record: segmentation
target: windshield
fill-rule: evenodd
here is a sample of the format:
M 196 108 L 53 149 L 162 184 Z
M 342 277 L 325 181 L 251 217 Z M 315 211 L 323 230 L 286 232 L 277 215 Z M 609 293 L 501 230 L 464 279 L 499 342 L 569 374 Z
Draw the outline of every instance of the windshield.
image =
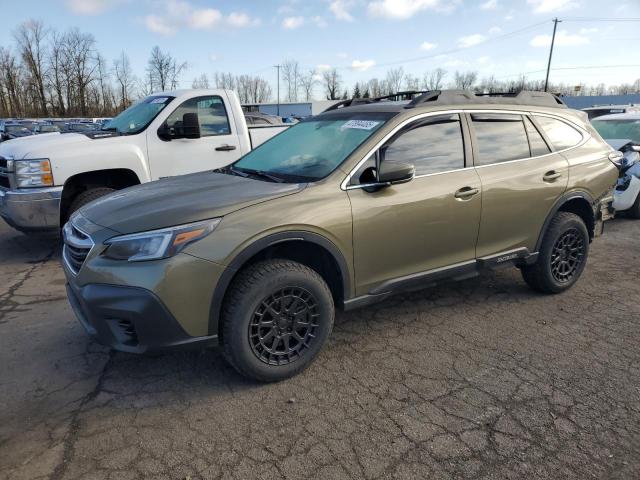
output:
M 640 119 L 620 120 L 596 120 L 591 121 L 593 126 L 604 139 L 628 139 L 640 143 Z
M 174 98 L 170 96 L 150 96 L 131 106 L 117 116 L 106 123 L 102 128 L 104 130 L 114 130 L 122 134 L 135 134 L 140 132 L 146 128 L 153 120 Z
M 233 168 L 242 171 L 255 171 L 272 175 L 288 181 L 315 181 L 325 177 L 338 167 L 352 152 L 383 126 L 395 113 L 368 113 L 364 112 L 359 114 L 322 116 L 310 118 L 295 125 L 274 137 L 246 155 L 234 164 Z

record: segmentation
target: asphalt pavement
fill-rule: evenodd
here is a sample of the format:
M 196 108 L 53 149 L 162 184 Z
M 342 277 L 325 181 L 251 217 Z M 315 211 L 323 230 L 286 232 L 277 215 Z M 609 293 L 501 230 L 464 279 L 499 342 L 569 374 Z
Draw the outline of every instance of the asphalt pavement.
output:
M 585 274 L 574 288 L 562 295 L 546 296 L 529 291 L 516 269 L 499 270 L 471 280 L 401 295 L 375 306 L 338 315 L 331 340 L 316 362 L 302 375 L 282 383 L 266 385 L 244 380 L 227 365 L 217 350 L 145 356 L 114 353 L 90 341 L 74 317 L 65 297 L 57 238 L 28 237 L 0 224 L 0 479 L 324 479 L 590 479 L 639 479 L 640 473 L 640 221 L 618 219 L 608 223 L 604 236 L 594 241 Z

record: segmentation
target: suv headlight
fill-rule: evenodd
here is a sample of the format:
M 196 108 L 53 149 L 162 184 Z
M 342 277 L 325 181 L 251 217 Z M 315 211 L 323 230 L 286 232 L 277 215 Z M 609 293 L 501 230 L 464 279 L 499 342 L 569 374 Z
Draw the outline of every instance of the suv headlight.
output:
M 28 160 L 14 160 L 15 175 L 17 188 L 27 188 L 53 186 L 54 184 L 51 166 L 49 159 L 30 159 Z
M 188 245 L 202 239 L 211 233 L 220 222 L 220 217 L 210 220 L 157 230 L 114 237 L 103 242 L 109 247 L 102 253 L 105 257 L 116 260 L 125 260 L 130 262 L 152 260 L 172 257 L 181 251 Z

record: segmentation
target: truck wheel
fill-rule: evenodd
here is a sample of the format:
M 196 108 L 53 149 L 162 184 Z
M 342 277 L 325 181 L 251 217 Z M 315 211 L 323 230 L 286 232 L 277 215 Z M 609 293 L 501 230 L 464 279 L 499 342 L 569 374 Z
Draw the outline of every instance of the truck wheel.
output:
M 79 194 L 72 202 L 69 208 L 68 212 L 67 219 L 75 212 L 87 204 L 99 198 L 115 191 L 115 189 L 106 187 L 98 187 L 96 188 L 91 188 Z
M 560 293 L 570 288 L 578 280 L 586 265 L 589 247 L 589 235 L 584 221 L 578 216 L 569 212 L 558 212 L 552 219 L 545 233 L 538 258 L 535 264 L 521 268 L 524 281 L 533 289 L 544 293 Z
M 299 263 L 282 259 L 274 259 L 256 263 L 241 271 L 232 283 L 226 297 L 222 315 L 222 342 L 225 356 L 231 365 L 241 374 L 254 379 L 267 382 L 283 380 L 300 372 L 312 363 L 326 342 L 331 332 L 334 319 L 334 305 L 331 293 L 326 283 L 317 272 Z

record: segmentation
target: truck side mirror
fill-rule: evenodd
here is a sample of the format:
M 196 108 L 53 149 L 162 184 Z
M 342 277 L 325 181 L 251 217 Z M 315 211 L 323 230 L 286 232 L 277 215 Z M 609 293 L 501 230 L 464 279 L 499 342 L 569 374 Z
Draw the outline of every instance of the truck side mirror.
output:
M 170 141 L 175 137 L 174 133 L 174 129 L 169 127 L 167 123 L 165 122 L 158 128 L 157 133 L 158 136 L 161 140 L 166 141 Z
M 201 137 L 200 131 L 199 118 L 197 113 L 191 113 L 185 113 L 183 116 L 183 123 L 182 127 L 183 131 L 183 137 L 189 139 L 196 139 Z

